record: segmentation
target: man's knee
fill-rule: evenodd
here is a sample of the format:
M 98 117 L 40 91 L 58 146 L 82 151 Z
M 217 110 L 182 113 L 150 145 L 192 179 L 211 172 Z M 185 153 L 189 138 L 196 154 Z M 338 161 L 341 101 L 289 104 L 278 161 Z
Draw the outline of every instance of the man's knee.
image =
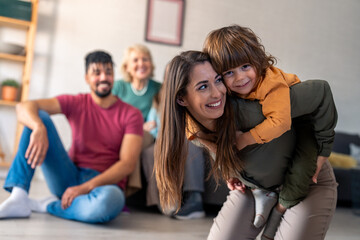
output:
M 122 190 L 118 187 L 114 185 L 107 185 L 105 186 L 101 186 L 101 192 L 97 192 L 95 189 L 94 195 L 97 200 L 97 204 L 89 209 L 90 210 L 85 212 L 83 217 L 85 222 L 101 223 L 110 221 L 116 217 L 122 210 L 125 204 L 125 196 Z

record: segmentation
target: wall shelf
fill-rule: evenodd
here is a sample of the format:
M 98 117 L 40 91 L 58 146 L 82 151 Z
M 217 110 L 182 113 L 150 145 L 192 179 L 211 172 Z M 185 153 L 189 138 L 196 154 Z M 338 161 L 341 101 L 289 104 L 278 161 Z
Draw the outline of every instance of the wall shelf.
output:
M 32 22 L 23 20 L 17 19 L 1 16 L 0 17 L 0 25 L 11 27 L 20 28 L 25 29 L 30 27 Z
M 4 53 L 0 53 L 0 59 L 15 61 L 22 62 L 24 63 L 26 60 L 26 56 L 21 55 L 17 55 Z
M 10 107 L 14 108 L 16 104 L 22 101 L 26 101 L 28 99 L 28 95 L 30 82 L 32 63 L 33 59 L 34 43 L 37 24 L 38 16 L 37 17 L 38 5 L 38 0 L 30 0 L 31 4 L 31 20 L 29 21 L 19 19 L 10 17 L 0 16 L 0 27 L 8 27 L 20 29 L 26 31 L 25 55 L 19 55 L 11 54 L 0 52 L 0 60 L 9 61 L 13 61 L 17 62 L 23 66 L 22 75 L 20 82 L 21 85 L 20 90 L 20 101 L 14 101 L 12 102 L 8 101 L 0 100 L 0 111 L 5 107 Z M 23 126 L 21 124 L 17 123 L 14 148 L 14 154 L 17 150 L 17 148 Z M 6 162 L 4 154 L 0 145 L 0 167 L 6 167 L 10 166 L 11 162 Z M 10 4 L 16 4 L 15 1 Z
M 18 103 L 20 102 L 16 101 L 10 101 L 0 100 L 0 105 L 9 106 L 14 106 Z

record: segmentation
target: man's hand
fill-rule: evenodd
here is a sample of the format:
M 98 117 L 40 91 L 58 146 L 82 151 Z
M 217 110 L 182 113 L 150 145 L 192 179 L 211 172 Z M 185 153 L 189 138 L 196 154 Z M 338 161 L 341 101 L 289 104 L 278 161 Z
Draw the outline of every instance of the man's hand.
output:
M 62 196 L 61 201 L 61 206 L 63 209 L 67 209 L 71 205 L 73 201 L 77 196 L 86 194 L 90 192 L 89 188 L 87 187 L 83 184 L 79 185 L 67 188 Z
M 34 169 L 36 166 L 40 166 L 43 162 L 45 158 L 49 145 L 48 141 L 47 132 L 45 126 L 41 126 L 39 127 L 34 129 L 31 134 L 30 137 L 29 145 L 25 153 L 25 158 L 27 159 L 27 163 Z
M 227 180 L 227 185 L 230 190 L 238 190 L 242 192 L 243 193 L 245 193 L 246 186 L 237 178 L 231 178 Z
M 312 181 L 315 183 L 317 183 L 317 179 L 320 171 L 323 165 L 328 159 L 328 157 L 320 156 L 318 156 L 317 159 L 317 166 L 314 176 L 312 177 Z
M 16 109 L 18 121 L 26 126 L 31 129 L 32 129 L 32 133 L 31 133 L 28 147 L 25 153 L 25 158 L 27 159 L 27 163 L 33 168 L 42 164 L 45 158 L 49 145 L 46 127 L 44 125 L 42 121 L 39 116 L 39 110 L 43 110 L 49 114 L 54 114 L 61 113 L 61 109 L 59 101 L 55 98 L 48 99 L 43 99 L 21 102 L 16 105 Z

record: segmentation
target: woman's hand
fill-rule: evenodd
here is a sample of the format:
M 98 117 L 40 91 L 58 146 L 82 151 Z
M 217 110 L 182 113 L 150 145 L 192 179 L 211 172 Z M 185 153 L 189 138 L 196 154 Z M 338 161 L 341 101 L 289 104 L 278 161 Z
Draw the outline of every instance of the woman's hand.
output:
M 34 129 L 31 134 L 29 144 L 27 149 L 25 153 L 25 158 L 27 159 L 27 163 L 34 169 L 36 166 L 40 166 L 43 162 L 45 158 L 49 145 L 47 133 L 45 126 L 41 126 L 39 127 Z
M 312 181 L 315 183 L 317 183 L 317 179 L 320 171 L 323 165 L 328 159 L 328 157 L 320 156 L 318 156 L 317 159 L 317 166 L 314 176 L 312 177 Z
M 75 198 L 80 195 L 86 194 L 90 192 L 89 188 L 84 184 L 83 184 L 67 188 L 62 196 L 61 201 L 61 206 L 63 209 L 67 209 L 72 203 Z
M 242 192 L 243 193 L 245 193 L 246 186 L 237 178 L 231 178 L 227 180 L 227 185 L 230 190 L 238 190 Z

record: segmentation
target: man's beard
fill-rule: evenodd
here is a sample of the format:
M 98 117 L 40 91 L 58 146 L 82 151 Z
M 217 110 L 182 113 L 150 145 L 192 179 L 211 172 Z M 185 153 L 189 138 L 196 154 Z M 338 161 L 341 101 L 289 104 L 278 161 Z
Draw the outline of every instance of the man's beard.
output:
M 110 90 L 106 92 L 100 92 L 96 90 L 95 93 L 98 97 L 103 98 L 104 98 L 110 95 L 111 94 L 111 90 Z
M 106 85 L 111 86 L 111 84 L 107 81 L 103 81 L 101 82 L 96 85 L 95 92 L 96 95 L 101 98 L 104 98 L 110 95 L 111 93 L 111 88 L 108 89 L 110 90 L 102 92 L 98 91 L 98 86 L 102 84 L 108 84 Z

